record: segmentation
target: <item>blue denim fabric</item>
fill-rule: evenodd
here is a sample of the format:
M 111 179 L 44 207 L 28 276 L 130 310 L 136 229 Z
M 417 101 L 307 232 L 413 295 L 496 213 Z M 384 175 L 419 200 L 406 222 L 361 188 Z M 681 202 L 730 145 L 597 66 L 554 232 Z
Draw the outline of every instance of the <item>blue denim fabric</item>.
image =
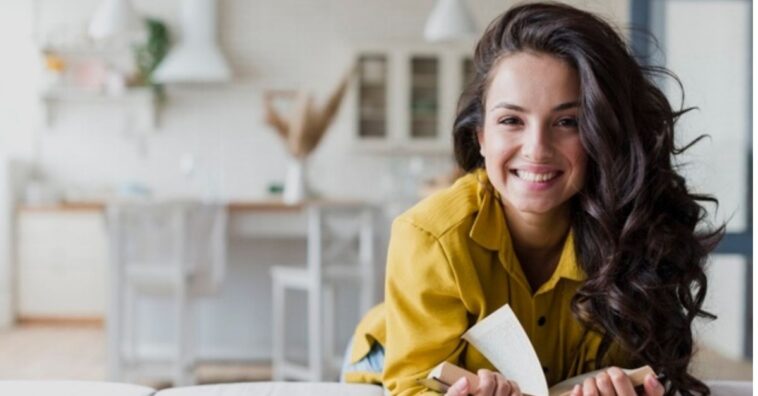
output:
M 340 378 L 340 382 L 345 382 L 345 373 L 352 372 L 368 372 L 379 373 L 383 372 L 385 353 L 384 348 L 379 343 L 375 342 L 368 353 L 360 360 L 354 364 L 349 363 L 354 340 L 351 338 L 350 342 L 349 342 L 343 359 L 343 363 Z

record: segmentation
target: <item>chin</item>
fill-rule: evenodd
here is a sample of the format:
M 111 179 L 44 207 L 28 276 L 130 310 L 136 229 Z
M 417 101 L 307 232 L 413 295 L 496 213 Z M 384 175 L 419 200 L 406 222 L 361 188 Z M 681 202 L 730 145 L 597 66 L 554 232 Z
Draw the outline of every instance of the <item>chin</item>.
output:
M 563 206 L 565 202 L 558 203 L 554 202 L 535 202 L 535 200 L 526 198 L 527 199 L 520 200 L 520 202 L 506 202 L 506 204 L 512 208 L 521 213 L 538 215 L 547 214 L 554 211 L 559 208 Z

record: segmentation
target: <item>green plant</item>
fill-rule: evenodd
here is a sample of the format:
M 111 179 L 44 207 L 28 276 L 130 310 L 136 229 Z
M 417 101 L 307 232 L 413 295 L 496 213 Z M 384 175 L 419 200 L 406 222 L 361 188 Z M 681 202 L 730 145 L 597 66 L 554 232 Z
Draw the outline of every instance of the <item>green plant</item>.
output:
M 162 85 L 154 82 L 152 79 L 152 74 L 168 52 L 170 44 L 170 36 L 169 31 L 164 22 L 157 19 L 150 18 L 146 18 L 145 23 L 147 31 L 147 38 L 145 42 L 141 44 L 135 45 L 134 50 L 138 72 L 138 80 L 140 84 L 152 86 L 161 101 L 165 95 Z

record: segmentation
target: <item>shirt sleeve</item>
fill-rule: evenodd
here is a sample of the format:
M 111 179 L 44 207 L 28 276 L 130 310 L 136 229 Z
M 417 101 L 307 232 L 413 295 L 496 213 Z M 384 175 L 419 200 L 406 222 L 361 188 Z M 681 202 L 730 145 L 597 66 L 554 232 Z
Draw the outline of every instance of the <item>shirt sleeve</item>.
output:
M 434 366 L 444 361 L 457 362 L 465 347 L 461 336 L 468 327 L 468 315 L 460 296 L 459 288 L 451 270 L 449 261 L 437 238 L 403 218 L 394 221 L 388 254 L 385 297 L 387 314 L 386 323 L 386 358 L 382 382 L 392 395 L 424 395 L 436 393 L 417 383 L 418 379 L 425 378 Z

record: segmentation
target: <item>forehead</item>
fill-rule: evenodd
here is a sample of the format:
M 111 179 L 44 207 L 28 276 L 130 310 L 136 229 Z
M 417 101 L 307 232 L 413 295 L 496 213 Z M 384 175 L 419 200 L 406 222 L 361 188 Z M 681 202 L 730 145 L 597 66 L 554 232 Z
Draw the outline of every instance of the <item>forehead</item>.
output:
M 580 85 L 578 75 L 575 69 L 564 60 L 547 54 L 522 51 L 504 56 L 493 67 L 485 100 L 488 109 L 492 105 L 502 101 L 528 108 L 551 108 L 555 105 L 578 100 L 580 93 Z

